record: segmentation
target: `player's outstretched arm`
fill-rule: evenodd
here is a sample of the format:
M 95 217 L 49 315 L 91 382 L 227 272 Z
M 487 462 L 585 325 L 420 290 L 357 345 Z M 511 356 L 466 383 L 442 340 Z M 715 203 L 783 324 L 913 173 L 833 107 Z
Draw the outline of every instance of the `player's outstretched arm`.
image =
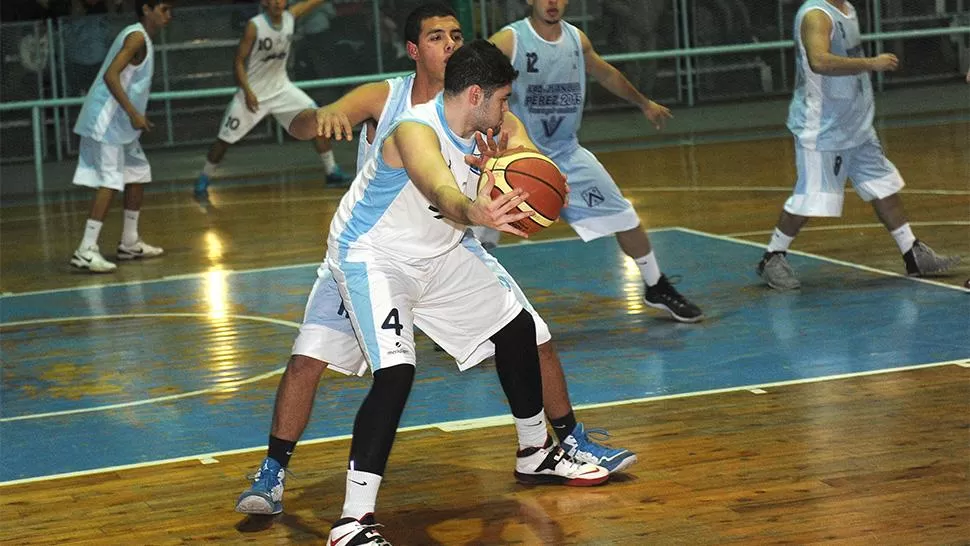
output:
M 830 50 L 833 27 L 832 22 L 828 15 L 818 9 L 810 11 L 804 15 L 800 28 L 802 42 L 805 48 L 808 62 L 812 71 L 825 76 L 837 76 L 852 75 L 872 71 L 892 71 L 898 67 L 898 60 L 894 54 L 882 54 L 876 57 L 864 58 L 846 57 L 832 54 Z
M 295 19 L 298 19 L 320 5 L 324 3 L 325 0 L 305 0 L 305 1 L 297 3 L 287 9 Z
M 627 79 L 623 73 L 603 59 L 595 50 L 586 34 L 579 31 L 587 73 L 614 95 L 638 106 L 649 121 L 659 130 L 665 126 L 666 120 L 673 117 L 669 109 L 647 98 Z
M 249 86 L 246 66 L 246 62 L 249 56 L 257 36 L 256 24 L 251 21 L 248 23 L 243 36 L 238 46 L 234 61 L 234 74 L 239 88 L 243 91 L 247 107 L 250 111 L 255 113 L 258 108 L 258 99 Z
M 146 119 L 144 112 L 139 112 L 131 102 L 121 82 L 121 73 L 137 56 L 146 47 L 145 35 L 141 32 L 132 32 L 126 37 L 122 47 L 104 72 L 103 79 L 109 91 L 129 117 L 132 125 L 135 129 L 150 131 L 154 125 Z
M 507 135 L 509 149 L 521 148 L 538 149 L 528 134 L 527 129 L 519 118 L 509 110 L 504 115 L 502 126 L 502 132 Z
M 292 120 L 288 132 L 295 138 L 302 140 L 309 140 L 319 136 L 330 138 L 352 140 L 352 127 L 369 120 L 379 120 L 390 91 L 390 85 L 385 81 L 379 81 L 358 86 L 334 102 L 317 109 L 305 109 Z

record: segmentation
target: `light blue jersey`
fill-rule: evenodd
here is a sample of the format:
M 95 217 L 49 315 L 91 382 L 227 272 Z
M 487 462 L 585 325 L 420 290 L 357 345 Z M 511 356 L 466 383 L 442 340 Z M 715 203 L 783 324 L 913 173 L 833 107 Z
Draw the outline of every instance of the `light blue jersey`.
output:
M 139 22 L 123 29 L 115 39 L 88 93 L 74 128 L 74 132 L 100 142 L 111 144 L 127 144 L 138 139 L 142 131 L 133 128 L 128 115 L 111 93 L 104 80 L 105 71 L 123 47 L 126 37 L 135 32 L 141 32 L 145 35 L 146 55 L 141 64 L 136 66 L 129 64 L 121 71 L 120 78 L 121 84 L 128 98 L 136 110 L 142 114 L 146 111 L 153 74 L 154 54 L 152 41 L 146 30 Z
M 562 33 L 558 40 L 550 42 L 538 36 L 527 18 L 510 24 L 504 28 L 513 30 L 514 39 L 511 60 L 519 75 L 513 83 L 510 104 L 511 111 L 524 123 L 528 133 L 540 151 L 554 160 L 559 156 L 570 153 L 579 147 L 577 135 L 581 122 L 586 89 L 585 65 L 579 31 L 575 26 L 565 22 L 561 23 Z
M 845 76 L 825 76 L 812 72 L 801 36 L 801 28 L 804 15 L 813 10 L 820 10 L 832 20 L 832 27 L 830 53 L 844 57 L 864 57 L 857 14 L 853 6 L 845 2 L 848 15 L 824 0 L 807 0 L 795 15 L 794 33 L 796 45 L 796 80 L 793 98 L 790 105 L 787 125 L 796 138 L 799 145 L 808 149 L 822 151 L 844 150 L 855 147 L 869 140 L 874 135 L 872 127 L 874 111 L 873 92 L 868 72 Z
M 379 253 L 404 260 L 429 258 L 443 255 L 458 245 L 467 227 L 443 217 L 438 210 L 411 181 L 406 169 L 391 167 L 385 163 L 381 150 L 386 139 L 401 122 L 417 122 L 431 127 L 437 135 L 440 147 L 439 152 L 447 163 L 461 190 L 467 194 L 465 186 L 470 179 L 470 168 L 463 159 L 475 149 L 475 139 L 458 137 L 449 127 L 444 115 L 443 96 L 440 92 L 434 100 L 412 108 L 397 118 L 381 139 L 375 142 L 375 148 L 358 172 L 357 176 L 340 203 L 330 225 L 328 244 L 328 250 L 338 262 L 357 260 L 358 251 Z
M 358 146 L 357 163 L 358 171 L 364 166 L 370 152 L 374 147 L 373 143 L 382 141 L 391 127 L 400 115 L 412 107 L 411 96 L 415 74 L 413 73 L 406 76 L 393 78 L 386 80 L 389 86 L 389 92 L 376 126 L 373 139 L 368 142 L 367 135 L 367 126 L 362 128 Z

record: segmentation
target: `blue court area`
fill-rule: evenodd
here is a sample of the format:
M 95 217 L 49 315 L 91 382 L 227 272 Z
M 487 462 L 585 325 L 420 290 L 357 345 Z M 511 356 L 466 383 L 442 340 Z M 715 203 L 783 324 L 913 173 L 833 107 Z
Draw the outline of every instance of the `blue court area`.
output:
M 213 272 L 170 280 L 3 297 L 0 303 L 3 364 L 0 482 L 255 447 L 265 445 L 280 368 L 285 364 L 316 268 L 316 264 L 245 272 Z M 550 324 L 564 363 L 574 405 L 604 403 L 970 358 L 970 298 L 960 290 L 799 255 L 789 256 L 803 282 L 803 290 L 781 294 L 762 285 L 753 270 L 762 250 L 744 243 L 673 228 L 650 234 L 668 275 L 681 277 L 678 288 L 705 309 L 708 320 L 696 325 L 679 324 L 642 305 L 639 273 L 611 238 L 587 244 L 574 240 L 507 246 L 495 251 Z M 451 361 L 421 336 L 418 377 L 402 425 L 410 426 L 507 414 L 504 398 L 491 364 L 460 374 Z M 321 384 L 306 440 L 350 434 L 357 406 L 369 387 L 369 380 L 327 374 Z

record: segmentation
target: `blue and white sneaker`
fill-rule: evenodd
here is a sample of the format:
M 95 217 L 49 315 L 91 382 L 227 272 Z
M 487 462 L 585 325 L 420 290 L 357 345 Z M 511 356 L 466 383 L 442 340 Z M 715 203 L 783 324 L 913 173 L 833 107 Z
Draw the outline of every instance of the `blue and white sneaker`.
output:
M 208 189 L 210 182 L 208 175 L 204 173 L 201 173 L 198 178 L 195 184 L 194 189 L 194 197 L 198 199 L 204 198 L 208 196 Z
M 352 181 L 353 178 L 344 173 L 339 165 L 337 165 L 332 172 L 326 175 L 326 185 L 334 187 L 348 187 Z
M 608 447 L 590 439 L 591 435 L 601 442 L 609 438 L 609 433 L 602 429 L 593 429 L 586 431 L 582 423 L 577 423 L 571 434 L 561 442 L 562 447 L 573 460 L 597 465 L 607 469 L 611 474 L 625 470 L 637 461 L 636 454 L 628 450 Z
M 241 494 L 235 507 L 235 511 L 246 514 L 265 515 L 275 515 L 282 512 L 282 497 L 284 489 L 285 469 L 274 459 L 266 457 L 257 472 L 252 478 L 252 487 Z

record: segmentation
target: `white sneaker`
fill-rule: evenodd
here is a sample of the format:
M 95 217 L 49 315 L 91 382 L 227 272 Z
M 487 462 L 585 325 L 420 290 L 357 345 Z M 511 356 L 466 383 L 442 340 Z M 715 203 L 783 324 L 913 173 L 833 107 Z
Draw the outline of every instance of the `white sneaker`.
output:
M 134 245 L 126 245 L 119 243 L 117 250 L 117 258 L 121 260 L 129 260 L 145 258 L 151 258 L 159 256 L 165 252 L 162 248 L 150 245 L 139 239 Z
M 572 486 L 592 486 L 601 484 L 609 480 L 609 470 L 594 464 L 577 462 L 570 458 L 559 445 L 553 445 L 551 438 L 548 438 L 545 446 L 528 448 L 521 450 L 517 453 L 515 476 L 519 483 L 528 484 L 558 484 Z
M 80 269 L 85 269 L 90 271 L 99 273 L 112 272 L 117 268 L 117 265 L 108 261 L 101 255 L 98 245 L 92 245 L 84 248 L 78 248 L 74 253 L 70 261 L 71 265 Z

